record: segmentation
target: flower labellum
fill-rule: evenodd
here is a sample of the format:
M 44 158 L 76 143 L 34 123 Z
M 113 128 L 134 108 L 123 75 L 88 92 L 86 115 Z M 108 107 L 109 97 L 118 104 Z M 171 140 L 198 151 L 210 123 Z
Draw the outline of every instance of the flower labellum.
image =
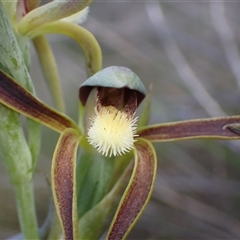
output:
M 135 141 L 134 137 L 136 136 L 136 123 L 137 119 L 127 115 L 127 113 L 121 110 L 119 110 L 112 106 L 106 106 L 108 107 L 103 107 L 98 111 L 96 107 L 95 110 L 96 116 L 91 119 L 92 121 L 91 126 L 88 132 L 88 137 L 89 143 L 95 147 L 101 154 L 111 157 L 112 155 L 116 156 L 121 155 L 131 150 Z
M 97 151 L 103 155 L 111 157 L 112 155 L 115 156 L 121 155 L 132 150 L 134 145 L 136 134 L 137 125 L 136 124 L 137 118 L 134 118 L 135 113 L 137 105 L 136 102 L 136 94 L 134 91 L 129 98 L 126 95 L 131 92 L 126 89 L 102 88 L 97 88 L 97 107 L 95 107 L 95 116 L 91 118 L 91 125 L 88 131 L 88 140 L 91 145 L 95 147 Z M 124 98 L 128 98 L 127 102 L 124 106 Z

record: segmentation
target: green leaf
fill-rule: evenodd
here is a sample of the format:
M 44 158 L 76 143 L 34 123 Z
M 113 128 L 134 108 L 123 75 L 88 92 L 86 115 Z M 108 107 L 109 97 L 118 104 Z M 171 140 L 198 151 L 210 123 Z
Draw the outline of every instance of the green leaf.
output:
M 133 167 L 133 163 L 130 163 L 118 180 L 114 186 L 108 194 L 96 205 L 84 215 L 80 218 L 79 223 L 79 233 L 80 239 L 99 239 L 102 234 L 105 227 L 108 219 L 113 213 L 116 209 L 120 199 L 125 189 L 132 172 Z
M 151 143 L 144 139 L 139 139 L 135 144 L 135 159 L 133 172 L 130 180 L 121 200 L 116 213 L 112 222 L 107 238 L 112 240 L 121 239 L 125 239 L 135 224 L 142 213 L 148 202 L 150 198 L 153 187 L 156 174 L 157 161 L 155 151 Z
M 18 214 L 20 227 L 25 239 L 38 239 L 37 224 L 32 183 L 33 173 L 33 168 L 37 160 L 40 143 L 40 128 L 38 123 L 31 122 L 28 133 L 31 137 L 33 134 L 36 139 L 29 138 L 30 152 L 25 138 L 20 121 L 19 114 L 0 104 L 0 113 L 1 117 L 0 122 L 0 151 L 2 158 L 15 191 Z M 19 46 L 12 29 L 12 27 L 3 8 L 2 2 L 0 0 L 0 30 L 1 34 L 0 43 L 0 68 L 15 77 L 20 84 L 32 91 L 33 91 L 33 86 Z M 15 14 L 17 1 L 14 1 L 8 4 L 7 10 L 12 22 Z M 20 42 L 26 52 L 22 53 L 27 56 L 28 54 L 28 43 L 27 38 Z M 0 82 L 2 81 L 2 77 L 0 77 Z
M 0 127 L 1 131 L 0 132 L 0 152 L 3 158 L 3 160 L 7 169 L 11 180 L 13 184 L 18 184 L 21 182 L 30 181 L 32 178 L 32 167 L 31 156 L 24 135 L 23 131 L 21 127 L 20 119 L 18 118 L 18 114 L 12 111 L 4 106 L 0 104 L 0 117 L 1 115 Z
M 77 167 L 77 183 L 78 195 L 77 193 L 78 199 L 78 214 L 80 218 L 84 214 L 99 202 L 106 195 L 109 190 L 110 183 L 112 178 L 114 163 L 114 158 L 107 158 L 101 155 L 97 154 L 93 151 L 94 152 L 83 152 L 80 156 Z
M 185 121 L 173 122 L 169 123 L 152 125 L 144 127 L 139 129 L 137 133 L 138 133 L 139 137 L 145 138 L 153 142 L 159 142 L 174 141 L 188 139 L 200 139 L 204 138 L 223 139 L 230 139 L 234 140 L 236 139 L 240 139 L 240 136 L 227 128 L 232 124 L 240 123 L 240 116 L 232 116 L 230 117 L 215 118 L 203 119 L 198 119 Z
M 23 56 L 24 53 L 21 52 L 20 48 L 9 21 L 8 20 L 5 12 L 0 1 L 0 30 L 1 34 L 0 43 L 0 61 L 1 63 L 9 72 L 16 80 L 21 85 L 28 90 L 32 92 L 34 92 L 34 88 L 27 68 L 24 61 Z M 28 39 L 24 38 L 23 42 L 24 41 L 27 45 L 28 43 Z
M 78 222 L 77 209 L 76 186 L 76 156 L 79 143 L 79 133 L 73 129 L 65 129 L 62 133 L 59 139 L 53 155 L 53 160 L 51 173 L 53 194 L 54 199 L 57 212 L 60 219 L 61 227 L 62 225 L 64 239 L 77 239 L 78 233 Z
M 17 18 L 15 18 L 16 14 L 16 11 L 18 0 L 12 0 L 10 1 L 6 0 L 2 0 L 2 3 L 6 12 L 11 23 L 12 24 L 16 23 L 15 22 L 14 20 Z
M 12 28 L 0 1 L 0 30 L 1 34 L 0 45 L 0 68 L 13 76 L 19 84 L 34 94 L 35 94 L 34 87 L 23 57 L 29 55 L 29 41 L 24 37 L 18 35 L 18 42 L 13 32 Z M 32 168 L 34 169 L 37 162 L 38 157 L 41 143 L 41 131 L 40 124 L 31 120 L 28 120 L 28 142 L 29 146 L 32 156 Z M 11 1 L 13 2 L 3 5 L 9 7 L 9 11 L 13 14 L 16 14 L 16 7 L 17 1 Z M 24 52 L 20 51 L 19 44 L 22 46 L 22 51 L 24 48 Z M 20 117 L 16 113 L 16 118 Z

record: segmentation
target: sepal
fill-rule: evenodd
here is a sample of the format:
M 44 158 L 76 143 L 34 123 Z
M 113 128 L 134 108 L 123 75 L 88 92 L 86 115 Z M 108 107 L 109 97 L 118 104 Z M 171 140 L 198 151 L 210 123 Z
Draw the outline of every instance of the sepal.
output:
M 57 21 L 64 18 L 72 15 L 82 10 L 88 6 L 92 1 L 93 0 L 66 0 L 58 1 L 60 0 L 56 0 L 49 3 L 35 9 L 30 12 L 22 18 L 18 25 L 18 29 L 19 31 L 22 35 L 26 35 L 33 30 L 39 27 L 52 22 Z
M 146 206 L 150 198 L 152 192 L 155 179 L 156 175 L 157 161 L 155 150 L 150 142 L 144 139 L 139 139 L 135 144 L 135 156 L 134 167 L 132 175 L 127 187 L 123 195 L 111 225 L 107 238 L 108 240 L 125 239 L 130 231 L 133 227 L 142 213 Z
M 85 58 L 87 74 L 87 76 L 91 76 L 97 72 L 102 68 L 102 56 L 101 49 L 95 37 L 89 31 L 82 27 L 72 23 L 68 22 L 60 21 L 55 21 L 57 22 L 50 23 L 43 26 L 39 28 L 35 29 L 30 33 L 28 37 L 30 38 L 34 38 L 42 35 L 51 34 L 62 34 L 67 36 L 71 38 L 77 42 L 79 44 L 83 51 Z
M 0 71 L 0 103 L 1 103 L 17 112 L 18 112 L 34 120 L 55 130 L 56 131 L 61 132 L 67 128 L 72 128 L 78 130 L 78 126 L 75 122 L 65 115 L 51 108 L 45 104 L 40 100 L 22 87 L 17 83 L 15 82 L 13 78 L 4 72 Z
M 54 152 L 53 159 L 51 174 L 52 179 L 52 183 L 53 195 L 56 208 L 60 221 L 61 227 L 62 225 L 64 239 L 78 239 L 78 224 L 77 207 L 76 184 L 76 157 L 79 141 L 80 136 L 78 132 L 73 129 L 65 129 L 61 134 Z
M 89 78 L 80 86 L 79 93 L 79 98 L 83 105 L 85 105 L 89 95 L 92 89 L 96 87 L 111 88 L 117 89 L 126 88 L 136 92 L 137 96 L 137 105 L 139 105 L 144 98 L 146 94 L 146 91 L 144 86 L 139 77 L 133 72 L 129 69 L 125 67 L 114 66 L 110 66 L 98 72 Z
M 153 142 L 159 142 L 174 141 L 188 139 L 202 139 L 206 138 L 219 139 L 232 139 L 232 140 L 240 138 L 239 134 L 236 134 L 240 124 L 240 116 L 230 116 L 232 117 L 213 118 L 203 119 L 199 119 L 184 121 L 174 122 L 159 124 L 151 125 L 144 127 L 140 128 L 138 131 L 139 136 Z

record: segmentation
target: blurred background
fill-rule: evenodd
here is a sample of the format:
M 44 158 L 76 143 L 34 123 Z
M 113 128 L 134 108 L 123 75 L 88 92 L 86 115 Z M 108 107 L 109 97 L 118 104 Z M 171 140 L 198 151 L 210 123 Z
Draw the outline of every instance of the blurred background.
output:
M 152 109 L 150 123 L 156 123 L 201 118 L 240 114 L 240 57 L 239 53 L 240 35 L 240 4 L 235 1 L 177 1 L 97 0 L 91 4 L 89 16 L 83 26 L 92 32 L 99 42 L 103 53 L 103 66 L 120 65 L 130 68 L 140 77 L 147 88 L 153 83 L 153 92 Z M 240 146 L 239 141 L 191 140 L 172 143 L 163 143 L 155 144 L 158 157 L 158 173 L 154 190 L 150 203 L 134 229 L 127 239 L 240 239 Z M 58 65 L 67 108 L 67 114 L 77 121 L 78 109 L 78 87 L 86 78 L 84 61 L 81 50 L 78 45 L 68 38 L 60 35 L 49 35 L 48 37 L 56 57 Z M 58 135 L 43 127 L 43 136 L 41 157 L 35 179 L 36 199 L 37 210 L 40 225 L 46 215 L 49 196 L 49 191 L 46 179 L 50 178 L 51 158 Z M 0 162 L 0 239 L 5 239 L 19 232 L 14 196 L 12 188 L 2 162 Z M 37 57 L 33 48 L 31 74 L 39 97 L 49 104 L 54 105 L 40 69 Z

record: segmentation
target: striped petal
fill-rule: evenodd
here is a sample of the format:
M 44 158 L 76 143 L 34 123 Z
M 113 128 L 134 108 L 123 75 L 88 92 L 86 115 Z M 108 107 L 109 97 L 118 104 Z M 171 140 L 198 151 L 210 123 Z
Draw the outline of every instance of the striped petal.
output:
M 64 239 L 77 239 L 78 233 L 78 223 L 77 208 L 76 185 L 76 158 L 77 150 L 79 142 L 79 134 L 73 129 L 65 129 L 62 133 L 59 139 L 53 156 L 52 171 L 51 170 L 53 195 L 57 212 L 59 217 L 61 226 L 62 226 Z
M 112 240 L 116 240 L 125 239 L 130 231 L 133 227 L 142 213 L 148 202 L 150 198 L 153 187 L 156 174 L 157 161 L 155 151 L 151 143 L 144 139 L 139 139 L 135 144 L 135 162 L 133 172 L 131 178 L 127 187 L 120 202 L 119 206 L 112 222 L 108 235 L 107 239 Z
M 199 119 L 186 121 L 182 121 L 162 124 L 158 124 L 145 127 L 139 129 L 137 134 L 141 137 L 153 142 L 162 142 L 189 139 L 211 138 L 218 139 L 240 139 L 240 136 L 235 133 L 230 127 L 240 123 L 240 116 L 232 116 L 230 117 L 215 118 L 203 119 Z
M 1 71 L 0 72 L 0 103 L 1 103 L 17 112 L 18 112 L 38 122 L 51 128 L 56 131 L 61 132 L 67 128 L 71 128 L 78 129 L 77 124 L 67 116 L 49 107 L 22 87 L 17 83 L 8 75 Z

